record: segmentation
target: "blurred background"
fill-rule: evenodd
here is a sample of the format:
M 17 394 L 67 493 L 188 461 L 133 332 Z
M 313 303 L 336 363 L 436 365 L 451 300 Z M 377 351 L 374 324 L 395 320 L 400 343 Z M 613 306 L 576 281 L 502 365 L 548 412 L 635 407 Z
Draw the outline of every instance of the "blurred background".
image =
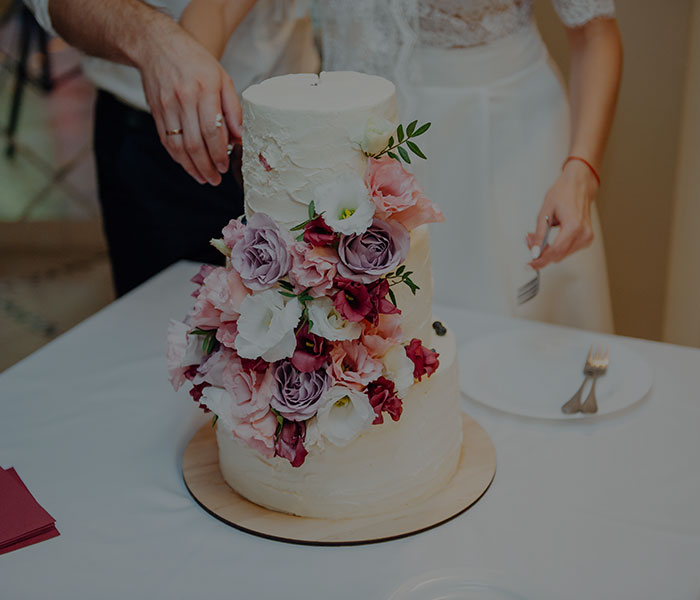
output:
M 109 263 L 101 227 L 91 146 L 94 91 L 80 74 L 79 54 L 58 39 L 47 39 L 15 0 L 0 0 L 0 303 L 0 372 L 112 301 Z M 602 174 L 604 184 L 599 197 L 616 327 L 619 334 L 700 347 L 700 61 L 700 0 L 615 0 L 625 51 L 625 66 L 617 114 Z M 537 20 L 553 57 L 565 75 L 568 71 L 568 53 L 565 33 L 548 0 L 537 0 Z

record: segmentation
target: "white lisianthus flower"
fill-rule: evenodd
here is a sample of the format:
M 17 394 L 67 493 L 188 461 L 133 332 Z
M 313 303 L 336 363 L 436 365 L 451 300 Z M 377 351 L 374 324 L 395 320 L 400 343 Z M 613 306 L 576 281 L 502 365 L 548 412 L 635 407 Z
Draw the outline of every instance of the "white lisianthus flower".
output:
M 374 156 L 386 148 L 389 138 L 396 129 L 395 124 L 384 118 L 373 115 L 367 120 L 363 138 L 360 144 L 362 151 L 369 156 Z
M 315 208 L 317 213 L 323 215 L 323 220 L 334 231 L 346 235 L 364 233 L 372 223 L 375 209 L 375 205 L 370 198 L 369 192 L 362 177 L 354 174 L 346 173 L 328 183 L 320 185 L 315 189 Z
M 405 349 L 402 345 L 393 345 L 385 354 L 381 359 L 387 377 L 393 381 L 397 392 L 400 396 L 404 392 L 414 384 L 414 364 L 407 355 Z
M 320 407 L 316 416 L 320 433 L 328 442 L 341 447 L 346 446 L 356 438 L 361 432 L 370 427 L 376 415 L 366 394 L 344 386 L 336 385 L 328 390 L 325 394 Z
M 210 409 L 219 419 L 223 428 L 231 432 L 235 426 L 232 415 L 232 407 L 234 403 L 234 399 L 229 392 L 222 388 L 214 386 L 207 386 L 202 391 L 202 396 L 199 402 Z
M 242 358 L 254 359 L 261 357 L 268 362 L 273 362 L 292 356 L 296 347 L 296 339 L 294 330 L 302 314 L 302 306 L 296 298 L 288 298 L 279 293 L 278 289 L 269 289 L 262 292 L 249 295 L 241 302 L 240 316 L 237 322 L 238 334 L 233 345 Z
M 309 331 L 329 341 L 341 341 L 357 339 L 360 335 L 362 331 L 362 327 L 360 323 L 355 323 L 345 320 L 336 309 L 332 300 L 327 297 L 322 297 L 312 301 L 308 305 L 309 320 L 313 323 Z
M 315 447 L 322 449 L 324 445 L 319 426 L 317 417 L 313 417 L 306 421 L 306 431 L 304 445 L 308 450 Z

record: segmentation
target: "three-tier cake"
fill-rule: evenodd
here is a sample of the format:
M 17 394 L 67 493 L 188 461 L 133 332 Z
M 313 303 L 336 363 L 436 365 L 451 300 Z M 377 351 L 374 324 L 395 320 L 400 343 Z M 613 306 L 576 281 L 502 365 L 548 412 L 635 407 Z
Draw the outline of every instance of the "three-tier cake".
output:
M 168 353 L 171 381 L 176 388 L 189 380 L 192 397 L 215 416 L 221 474 L 235 492 L 269 509 L 302 516 L 335 519 L 378 514 L 424 500 L 446 486 L 458 467 L 462 445 L 455 338 L 432 316 L 432 286 L 428 223 L 443 220 L 440 212 L 402 163 L 424 158 L 416 140 L 430 124 L 398 123 L 394 85 L 383 78 L 350 72 L 277 76 L 243 92 L 243 173 L 247 216 L 230 222 L 214 245 L 227 257 L 227 267 L 205 266 L 194 279 L 196 300 L 184 323 L 170 322 Z

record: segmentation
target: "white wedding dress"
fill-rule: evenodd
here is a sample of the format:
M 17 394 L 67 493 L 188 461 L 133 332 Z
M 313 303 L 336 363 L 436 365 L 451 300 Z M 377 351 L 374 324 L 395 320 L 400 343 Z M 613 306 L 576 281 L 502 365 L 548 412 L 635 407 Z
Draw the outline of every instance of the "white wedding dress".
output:
M 436 302 L 601 331 L 612 331 L 613 324 L 603 244 L 597 211 L 593 209 L 595 241 L 589 248 L 543 270 L 540 294 L 522 307 L 516 304 L 517 288 L 535 274 L 525 266 L 530 257 L 524 239 L 527 231 L 534 231 L 536 217 L 548 188 L 553 184 L 567 155 L 570 131 L 568 102 L 562 81 L 547 52 L 532 17 L 532 0 L 319 0 L 324 70 L 357 70 L 385 76 L 397 84 L 402 119 L 433 122 L 430 131 L 417 140 L 428 157 L 427 163 L 416 157 L 412 167 L 429 196 L 440 204 L 447 222 L 433 226 L 431 243 Z M 574 28 L 594 18 L 614 16 L 613 0 L 552 0 L 564 25 Z

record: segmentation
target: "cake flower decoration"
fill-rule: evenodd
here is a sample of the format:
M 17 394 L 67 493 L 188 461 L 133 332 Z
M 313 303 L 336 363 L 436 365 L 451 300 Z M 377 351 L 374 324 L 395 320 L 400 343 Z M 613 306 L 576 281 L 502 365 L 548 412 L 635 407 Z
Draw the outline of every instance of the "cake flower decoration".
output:
M 372 156 L 381 152 L 387 147 L 389 139 L 396 130 L 396 126 L 393 122 L 373 114 L 366 122 L 362 139 L 359 143 L 361 150 L 368 156 Z
M 336 385 L 328 390 L 318 411 L 317 420 L 320 433 L 326 440 L 335 445 L 341 447 L 346 446 L 371 425 L 376 415 L 366 394 L 360 391 L 340 385 Z
M 311 332 L 330 341 L 334 341 L 353 340 L 359 338 L 362 332 L 362 327 L 359 323 L 355 323 L 344 319 L 338 311 L 330 298 L 324 297 L 313 300 L 309 305 L 308 312 L 309 318 L 312 324 L 310 328 Z
M 317 412 L 319 403 L 323 394 L 329 388 L 329 379 L 325 369 L 304 373 L 295 368 L 290 361 L 282 361 L 274 367 L 274 377 L 277 384 L 273 390 L 270 406 L 286 419 L 296 421 L 304 421 L 312 417 Z
M 345 173 L 328 183 L 320 185 L 315 189 L 315 211 L 322 216 L 325 223 L 335 232 L 347 235 L 363 233 L 371 225 L 374 214 L 375 207 L 371 200 L 366 186 L 362 178 L 352 173 Z

